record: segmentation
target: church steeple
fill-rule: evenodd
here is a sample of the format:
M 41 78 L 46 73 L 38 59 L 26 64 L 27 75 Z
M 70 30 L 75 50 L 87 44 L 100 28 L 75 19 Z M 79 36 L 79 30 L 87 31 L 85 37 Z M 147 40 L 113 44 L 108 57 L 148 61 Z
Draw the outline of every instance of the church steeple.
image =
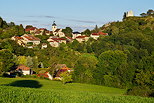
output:
M 52 26 L 56 26 L 55 21 L 54 21 L 52 25 Z
M 56 26 L 55 20 L 52 25 L 52 29 L 53 33 L 57 28 L 57 24 Z

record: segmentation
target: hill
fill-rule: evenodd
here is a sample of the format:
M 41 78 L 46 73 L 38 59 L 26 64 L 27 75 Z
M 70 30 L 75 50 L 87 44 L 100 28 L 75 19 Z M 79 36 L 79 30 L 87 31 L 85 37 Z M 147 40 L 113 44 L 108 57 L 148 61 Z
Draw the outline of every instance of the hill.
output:
M 93 85 L 76 83 L 72 83 L 64 85 L 60 82 L 56 81 L 43 80 L 39 79 L 35 79 L 17 78 L 0 78 L 0 102 L 3 103 L 153 103 L 154 99 L 154 98 L 150 98 L 134 96 L 128 96 L 124 95 L 126 91 L 125 89 L 120 89 L 102 86 Z

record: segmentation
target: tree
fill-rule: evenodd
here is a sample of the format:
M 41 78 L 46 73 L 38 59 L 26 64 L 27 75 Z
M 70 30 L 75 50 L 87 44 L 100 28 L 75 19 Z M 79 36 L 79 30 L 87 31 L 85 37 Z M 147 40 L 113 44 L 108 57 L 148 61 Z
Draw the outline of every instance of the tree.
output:
M 100 54 L 99 58 L 99 62 L 98 67 L 99 65 L 98 73 L 99 71 L 98 75 L 105 75 L 104 76 L 104 77 L 102 76 L 103 80 L 99 82 L 103 82 L 102 84 L 109 86 L 120 87 L 121 89 L 123 85 L 127 85 L 124 83 L 127 83 L 127 77 L 129 72 L 126 71 L 128 71 L 127 64 L 127 56 L 123 51 L 117 50 L 113 51 L 109 50 L 110 51 L 106 51 Z
M 90 36 L 91 35 L 91 31 L 88 29 L 87 29 L 83 32 L 82 33 L 83 35 Z
M 24 30 L 23 26 L 24 25 L 20 24 L 18 33 L 19 35 L 23 35 L 25 33 Z
M 79 58 L 76 63 L 74 69 L 74 79 L 76 82 L 87 83 L 93 83 L 94 81 L 94 71 L 97 69 L 96 66 L 98 62 L 97 58 L 95 56 L 91 55 L 86 54 L 88 55 L 83 55 L 80 57 Z
M 10 70 L 10 69 L 14 64 L 13 55 L 9 50 L 5 49 L 1 50 L 0 51 L 0 67 L 1 71 L 0 69 L 1 72 L 6 72 Z
M 65 35 L 71 37 L 72 37 L 72 33 L 73 31 L 70 27 L 67 27 L 61 31 L 64 32 Z
M 27 63 L 27 59 L 26 56 L 18 56 L 16 64 L 20 65 L 21 64 L 25 65 L 26 67 Z
M 153 12 L 154 12 L 152 9 L 149 9 L 147 12 L 148 16 L 149 15 Z
M 28 25 L 24 28 L 26 29 L 30 29 L 28 28 L 34 27 L 32 25 Z

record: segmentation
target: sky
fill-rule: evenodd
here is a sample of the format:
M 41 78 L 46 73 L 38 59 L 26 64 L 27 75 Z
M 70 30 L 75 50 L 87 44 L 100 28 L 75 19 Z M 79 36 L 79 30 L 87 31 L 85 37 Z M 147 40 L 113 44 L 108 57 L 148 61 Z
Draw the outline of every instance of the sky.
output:
M 28 25 L 32 25 L 37 27 L 40 28 L 46 28 L 51 31 L 51 27 L 54 20 L 59 28 L 71 27 L 74 31 L 83 31 L 86 29 L 93 29 L 97 24 L 99 27 L 109 22 L 117 21 L 121 21 L 123 17 L 124 12 L 130 11 L 131 10 L 133 11 L 135 16 L 139 16 L 139 14 L 140 14 L 147 11 L 147 10 L 152 9 L 154 10 L 154 0 L 0 0 L 0 17 L 2 17 L 5 21 L 10 22 L 12 21 L 16 24 L 23 24 L 24 26 Z

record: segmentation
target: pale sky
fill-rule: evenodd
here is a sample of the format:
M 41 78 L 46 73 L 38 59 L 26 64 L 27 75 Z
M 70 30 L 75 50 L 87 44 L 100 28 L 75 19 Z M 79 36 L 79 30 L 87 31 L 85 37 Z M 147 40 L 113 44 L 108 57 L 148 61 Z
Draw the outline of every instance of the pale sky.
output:
M 0 16 L 5 20 L 8 22 L 12 21 L 16 24 L 31 25 L 35 26 L 39 28 L 46 28 L 50 30 L 52 25 L 53 21 L 56 21 L 57 26 L 60 28 L 70 27 L 75 31 L 82 31 L 88 28 L 89 29 L 93 29 L 96 25 L 101 26 L 106 23 L 114 21 L 119 21 L 123 18 L 123 13 L 127 11 L 133 10 L 134 14 L 137 16 L 142 13 L 147 11 L 149 9 L 154 9 L 154 0 L 0 0 Z

